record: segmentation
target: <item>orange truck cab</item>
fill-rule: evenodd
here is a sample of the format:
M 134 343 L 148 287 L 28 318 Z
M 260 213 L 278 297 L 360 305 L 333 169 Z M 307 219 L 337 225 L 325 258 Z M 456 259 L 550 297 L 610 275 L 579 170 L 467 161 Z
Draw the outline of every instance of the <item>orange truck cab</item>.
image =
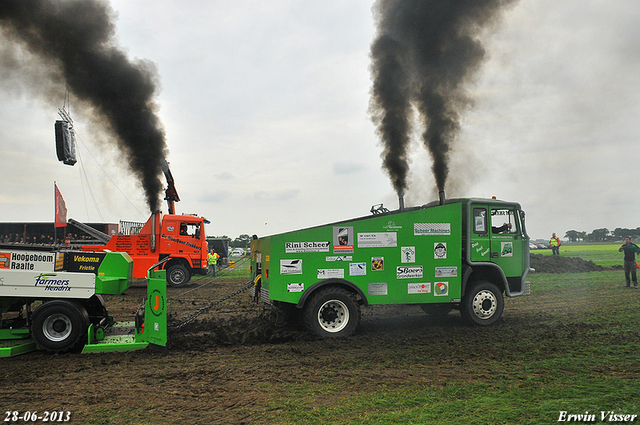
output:
M 203 218 L 190 215 L 163 214 L 157 211 L 149 219 L 137 234 L 128 235 L 124 234 L 113 235 L 106 245 L 98 246 L 93 245 L 81 247 L 85 251 L 100 252 L 104 251 L 127 252 L 133 260 L 133 278 L 145 278 L 147 274 L 147 269 L 156 263 L 169 257 L 162 267 L 166 270 L 166 278 L 168 285 L 176 287 L 186 285 L 194 274 L 203 275 L 207 273 L 207 244 L 205 236 Z

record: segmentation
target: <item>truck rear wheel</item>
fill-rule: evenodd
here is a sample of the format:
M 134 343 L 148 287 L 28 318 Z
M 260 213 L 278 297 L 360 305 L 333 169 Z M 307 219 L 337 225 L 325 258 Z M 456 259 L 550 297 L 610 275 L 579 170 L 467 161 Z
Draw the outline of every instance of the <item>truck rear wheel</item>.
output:
M 32 334 L 35 341 L 42 349 L 53 352 L 62 352 L 67 351 L 75 347 L 82 339 L 86 334 L 89 323 L 89 317 L 87 311 L 82 307 L 72 302 L 64 300 L 56 300 L 47 302 L 38 307 L 34 313 L 32 324 Z
M 317 335 L 324 337 L 335 338 L 351 336 L 355 332 L 360 320 L 360 307 L 350 292 L 339 287 L 330 286 L 318 290 L 307 303 L 304 308 L 303 319 L 306 328 Z
M 504 301 L 502 293 L 495 284 L 485 281 L 481 281 L 472 286 L 465 296 L 461 308 L 461 313 L 471 324 L 483 326 L 488 326 L 493 324 L 501 317 L 504 307 Z
M 187 268 L 181 264 L 175 264 L 168 267 L 166 275 L 167 285 L 174 287 L 178 287 L 186 285 L 189 281 L 191 277 L 189 272 Z

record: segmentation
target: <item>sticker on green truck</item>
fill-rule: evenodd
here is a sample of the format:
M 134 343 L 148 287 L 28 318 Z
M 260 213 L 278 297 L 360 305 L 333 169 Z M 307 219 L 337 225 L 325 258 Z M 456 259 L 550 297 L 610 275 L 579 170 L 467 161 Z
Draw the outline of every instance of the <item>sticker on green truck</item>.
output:
M 393 247 L 397 247 L 397 232 L 382 232 L 380 233 L 358 233 L 358 248 L 372 248 Z
M 280 275 L 297 274 L 302 274 L 302 259 L 280 259 Z
M 372 271 L 384 271 L 384 257 L 372 257 L 372 265 L 371 267 Z
M 413 263 L 417 260 L 415 260 L 416 251 L 415 246 L 412 246 L 408 247 L 401 247 L 401 263 Z
M 407 286 L 407 293 L 410 294 L 421 294 L 430 293 L 431 291 L 431 285 L 430 281 L 425 283 L 408 283 Z
M 431 235 L 446 236 L 451 235 L 451 223 L 414 223 L 414 235 Z
M 329 252 L 330 243 L 327 241 L 320 242 L 285 242 L 285 253 L 298 253 L 321 252 Z
M 397 279 L 423 278 L 423 266 L 397 266 Z
M 435 282 L 434 287 L 434 295 L 437 296 L 447 296 L 448 294 L 449 287 L 449 283 L 447 282 Z

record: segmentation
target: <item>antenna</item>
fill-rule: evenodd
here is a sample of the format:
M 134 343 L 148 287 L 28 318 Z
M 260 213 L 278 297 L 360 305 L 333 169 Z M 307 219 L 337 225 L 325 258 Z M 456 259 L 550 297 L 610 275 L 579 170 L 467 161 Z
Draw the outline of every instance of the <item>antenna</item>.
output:
M 63 120 L 68 122 L 71 125 L 68 127 L 72 128 L 73 122 L 73 121 L 69 113 L 69 111 L 68 113 L 63 105 L 63 108 L 59 109 L 61 108 L 58 109 L 58 114 Z

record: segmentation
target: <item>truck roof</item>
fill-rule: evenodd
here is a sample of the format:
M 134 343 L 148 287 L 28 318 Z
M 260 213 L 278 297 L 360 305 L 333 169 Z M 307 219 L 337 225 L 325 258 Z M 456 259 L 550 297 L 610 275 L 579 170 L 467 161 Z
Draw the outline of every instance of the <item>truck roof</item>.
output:
M 264 236 L 266 237 L 286 234 L 302 230 L 306 230 L 335 225 L 343 223 L 363 220 L 375 217 L 391 216 L 402 213 L 441 206 L 439 201 L 434 201 L 420 206 L 406 207 L 402 210 L 398 209 L 384 212 L 377 214 L 372 214 L 364 216 L 332 222 L 314 226 L 291 230 L 280 233 Z M 514 202 L 511 202 L 494 199 L 482 198 L 452 198 L 445 200 L 445 205 L 458 204 L 466 205 L 472 201 L 476 202 L 500 204 L 506 204 L 516 206 L 520 209 L 520 205 Z

